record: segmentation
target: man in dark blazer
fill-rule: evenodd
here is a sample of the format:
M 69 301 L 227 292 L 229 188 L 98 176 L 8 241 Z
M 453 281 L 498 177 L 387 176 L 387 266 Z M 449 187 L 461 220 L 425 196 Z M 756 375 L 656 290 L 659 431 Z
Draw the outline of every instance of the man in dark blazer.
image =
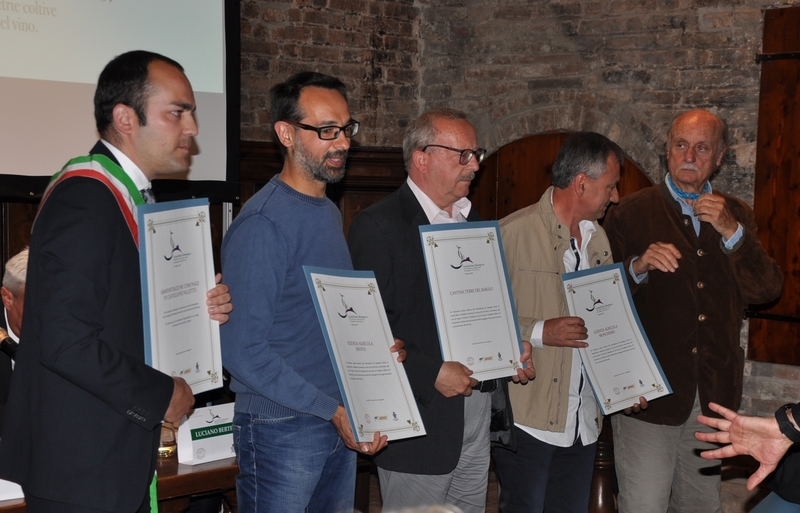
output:
M 186 381 L 156 371 L 144 363 L 142 312 L 137 235 L 132 206 L 145 202 L 140 191 L 154 178 L 187 170 L 192 137 L 197 133 L 193 91 L 179 64 L 158 54 L 138 51 L 117 56 L 101 73 L 95 97 L 95 117 L 102 140 L 95 145 L 90 156 L 74 159 L 50 182 L 32 231 L 22 330 L 25 335 L 18 352 L 0 447 L 0 477 L 22 484 L 28 512 L 121 512 L 150 511 L 150 487 L 153 480 L 161 420 L 178 421 L 192 406 L 195 400 Z M 208 294 L 211 318 L 225 322 L 231 307 L 226 287 L 218 286 Z
M 3 306 L 3 314 L 0 318 L 0 328 L 5 331 L 13 343 L 19 343 L 19 335 L 21 331 L 21 327 L 28 256 L 29 250 L 26 248 L 7 261 L 0 288 L 0 296 Z M 0 350 L 0 428 L 2 428 L 3 421 L 13 367 L 12 357 L 3 350 Z M 0 344 L 5 336 L 0 332 Z
M 478 220 L 466 196 L 486 151 L 478 147 L 476 132 L 463 113 L 447 109 L 426 112 L 409 127 L 403 144 L 408 180 L 397 191 L 357 215 L 350 226 L 348 240 L 355 269 L 374 270 L 394 336 L 404 340 L 407 356 L 404 365 L 427 432 L 426 436 L 393 442 L 375 458 L 378 468 L 384 509 L 390 510 L 446 503 L 458 506 L 466 513 L 482 512 L 485 508 L 489 460 L 489 429 L 491 397 L 497 381 L 478 383 L 468 368 L 457 361 L 443 362 L 418 227 L 422 225 Z M 517 378 L 526 381 L 534 376 L 534 369 L 530 366 Z M 531 351 L 528 347 L 523 358 L 529 360 Z

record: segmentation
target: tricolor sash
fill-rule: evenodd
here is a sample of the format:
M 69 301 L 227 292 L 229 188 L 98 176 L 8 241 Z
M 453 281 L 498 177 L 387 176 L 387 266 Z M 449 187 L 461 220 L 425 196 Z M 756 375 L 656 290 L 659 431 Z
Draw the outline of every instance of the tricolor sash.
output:
M 72 159 L 57 173 L 51 178 L 40 203 L 39 212 L 55 186 L 67 179 L 73 177 L 83 177 L 95 179 L 106 185 L 114 196 L 131 233 L 135 243 L 138 249 L 138 227 L 135 213 L 135 206 L 146 203 L 132 180 L 119 165 L 114 162 L 107 156 L 99 154 L 93 154 Z

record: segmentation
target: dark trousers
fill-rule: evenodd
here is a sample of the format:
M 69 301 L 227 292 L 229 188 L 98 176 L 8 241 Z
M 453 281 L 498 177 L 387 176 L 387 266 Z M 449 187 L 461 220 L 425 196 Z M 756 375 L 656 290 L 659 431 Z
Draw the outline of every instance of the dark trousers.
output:
M 596 447 L 596 443 L 584 446 L 579 439 L 572 447 L 557 447 L 538 440 L 515 426 L 517 453 L 497 446 L 492 452 L 500 485 L 499 509 L 501 513 L 584 513 L 588 511 L 589 499 Z
M 65 503 L 52 501 L 43 499 L 26 494 L 25 499 L 27 513 L 123 513 L 121 512 L 112 512 Z M 139 509 L 134 513 L 150 513 L 150 507 L 149 488 L 148 493 Z

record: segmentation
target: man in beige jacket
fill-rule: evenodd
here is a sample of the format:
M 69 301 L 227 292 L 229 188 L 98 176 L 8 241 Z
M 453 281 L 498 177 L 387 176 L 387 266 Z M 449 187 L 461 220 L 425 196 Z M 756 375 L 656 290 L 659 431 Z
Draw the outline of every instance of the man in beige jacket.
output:
M 552 185 L 537 203 L 517 211 L 500 221 L 502 238 L 523 339 L 533 344 L 533 360 L 538 372 L 536 379 L 526 385 L 510 384 L 509 389 L 514 414 L 517 452 L 497 447 L 493 453 L 501 486 L 500 513 L 531 512 L 585 513 L 588 509 L 590 487 L 597 439 L 603 421 L 576 348 L 588 347 L 584 320 L 569 315 L 561 278 L 561 274 L 614 263 L 605 231 L 597 223 L 611 203 L 620 200 L 617 188 L 624 155 L 617 145 L 599 133 L 575 133 L 563 145 L 553 166 Z

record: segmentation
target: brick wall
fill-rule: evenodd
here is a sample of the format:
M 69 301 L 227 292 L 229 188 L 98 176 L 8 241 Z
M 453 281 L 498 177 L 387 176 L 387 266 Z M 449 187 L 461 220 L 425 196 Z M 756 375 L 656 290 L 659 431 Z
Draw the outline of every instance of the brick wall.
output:
M 663 148 L 663 136 L 673 115 L 695 107 L 711 108 L 730 122 L 734 140 L 725 171 L 714 184 L 746 200 L 751 200 L 760 70 L 753 57 L 760 50 L 763 2 L 750 1 L 622 0 L 571 0 L 536 2 L 513 0 L 487 2 L 472 0 L 464 2 L 432 2 L 421 9 L 420 33 L 425 43 L 421 60 L 421 92 L 425 106 L 451 104 L 473 113 L 483 143 L 490 151 L 527 134 L 559 130 L 595 130 L 619 142 L 629 155 L 659 182 L 663 173 L 658 162 Z
M 329 74 L 341 79 L 348 87 L 352 116 L 362 123 L 362 131 L 358 136 L 359 143 L 372 146 L 398 146 L 407 122 L 417 115 L 419 102 L 418 65 L 421 44 L 417 33 L 419 10 L 411 0 L 388 1 L 374 0 L 289 0 L 263 1 L 241 0 L 242 70 L 242 139 L 259 141 L 272 140 L 269 101 L 269 88 L 296 72 L 308 70 Z
M 714 187 L 752 203 L 760 69 L 753 59 L 761 47 L 764 8 L 787 5 L 753 0 L 405 0 L 290 0 L 267 2 L 242 0 L 242 137 L 248 140 L 271 140 L 267 88 L 298 70 L 313 69 L 343 78 L 351 92 L 351 111 L 365 126 L 358 140 L 365 145 L 400 146 L 406 123 L 424 109 L 448 105 L 468 112 L 477 128 L 481 144 L 491 152 L 525 135 L 560 130 L 593 130 L 613 138 L 656 182 L 663 178 L 662 158 L 665 133 L 673 116 L 693 108 L 709 108 L 728 121 L 733 141 L 721 173 L 712 180 Z M 800 399 L 800 372 L 798 368 L 747 362 L 743 411 L 766 414 L 785 401 Z
M 424 43 L 420 61 L 422 108 L 449 105 L 471 113 L 482 144 L 491 151 L 525 135 L 558 130 L 593 130 L 613 138 L 655 181 L 661 181 L 665 170 L 662 160 L 666 132 L 673 116 L 693 108 L 708 108 L 728 121 L 733 142 L 720 172 L 712 182 L 716 189 L 735 195 L 752 204 L 757 126 L 760 69 L 753 59 L 761 47 L 764 2 L 748 0 L 725 1 L 649 0 L 553 0 L 549 1 L 505 0 L 491 2 L 471 1 L 432 1 L 422 5 L 419 31 Z M 770 415 L 783 402 L 800 400 L 800 368 L 747 362 L 743 411 Z M 746 347 L 746 327 L 741 342 Z

